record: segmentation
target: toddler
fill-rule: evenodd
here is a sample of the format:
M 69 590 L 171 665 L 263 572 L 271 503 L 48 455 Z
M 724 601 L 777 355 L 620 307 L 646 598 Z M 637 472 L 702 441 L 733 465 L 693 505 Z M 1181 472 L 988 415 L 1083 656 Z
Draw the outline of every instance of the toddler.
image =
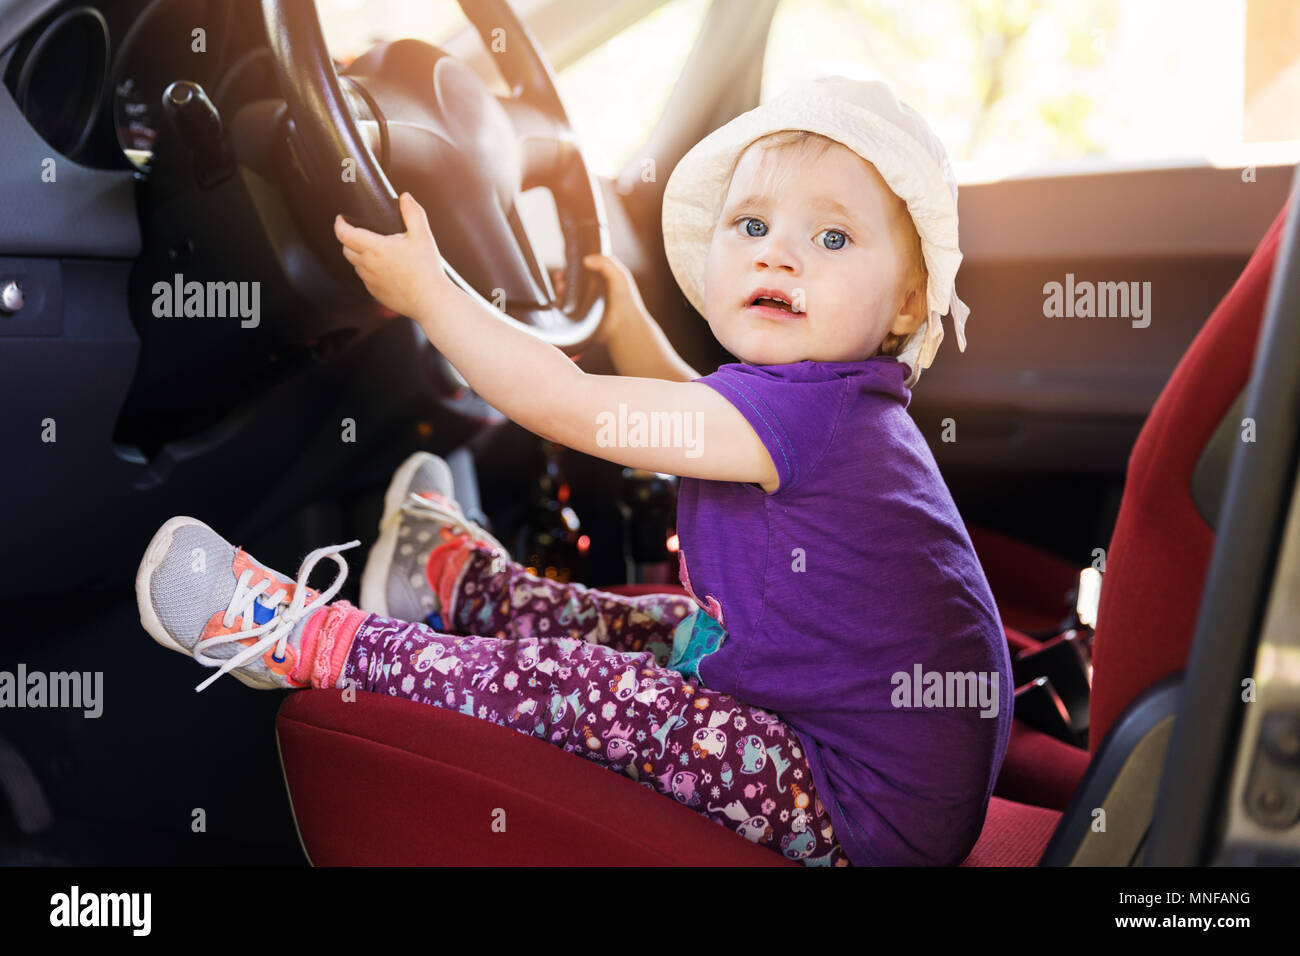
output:
M 942 145 L 922 119 L 881 84 L 834 77 L 803 85 L 723 126 L 695 146 L 676 167 L 665 190 L 663 221 L 668 262 L 687 296 L 737 362 L 702 378 L 677 355 L 646 311 L 625 266 L 605 255 L 586 258 L 608 281 L 608 314 L 602 331 L 619 375 L 588 375 L 556 349 L 507 322 L 447 279 L 423 209 L 406 193 L 400 201 L 407 232 L 387 237 L 335 220 L 344 254 L 379 302 L 414 320 L 484 399 L 527 429 L 558 443 L 623 465 L 682 475 L 677 525 L 684 596 L 625 597 L 531 576 L 460 512 L 445 463 L 417 452 L 395 474 L 355 607 L 307 584 L 312 566 L 360 542 L 312 551 L 294 580 L 273 571 L 192 518 L 172 518 L 154 536 L 136 577 L 142 624 L 157 641 L 218 669 L 199 689 L 225 672 L 259 688 L 355 688 L 450 708 L 537 737 L 632 778 L 764 846 L 807 865 L 957 865 L 977 840 L 1010 732 L 1013 687 L 1002 624 L 969 537 L 925 441 L 906 411 L 911 391 L 942 339 L 941 315 L 951 310 L 962 350 L 967 311 L 954 292 L 958 264 L 956 186 Z M 608 420 L 617 414 L 691 416 L 695 441 L 610 444 Z

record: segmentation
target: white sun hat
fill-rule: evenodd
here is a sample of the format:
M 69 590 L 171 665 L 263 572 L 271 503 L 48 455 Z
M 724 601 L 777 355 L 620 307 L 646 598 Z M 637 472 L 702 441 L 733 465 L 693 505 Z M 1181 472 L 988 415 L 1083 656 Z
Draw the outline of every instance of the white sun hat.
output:
M 665 188 L 662 215 L 665 249 L 669 266 L 691 305 L 703 315 L 706 259 L 736 160 L 753 141 L 779 130 L 805 130 L 821 134 L 849 148 L 874 165 L 888 187 L 906 203 L 918 233 L 928 274 L 927 319 L 908 337 L 897 359 L 909 366 L 908 388 L 914 387 L 922 370 L 930 366 L 944 335 L 941 317 L 951 310 L 959 348 L 966 351 L 965 325 L 970 309 L 956 296 L 955 275 L 962 259 L 958 243 L 957 185 L 943 144 L 921 116 L 897 98 L 886 82 L 830 75 L 794 86 L 773 100 L 739 116 L 699 141 L 676 165 Z

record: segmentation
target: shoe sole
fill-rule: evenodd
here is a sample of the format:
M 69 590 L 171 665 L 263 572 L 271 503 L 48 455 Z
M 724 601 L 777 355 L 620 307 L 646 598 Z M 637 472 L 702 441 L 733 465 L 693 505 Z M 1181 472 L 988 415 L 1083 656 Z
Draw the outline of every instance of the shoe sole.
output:
M 207 525 L 189 516 L 178 516 L 169 520 L 156 532 L 147 549 L 136 576 L 135 587 L 141 623 L 146 632 L 160 645 L 194 659 L 193 653 L 170 636 L 155 613 L 150 590 L 152 575 L 161 564 L 169 551 L 175 531 L 180 527 L 191 524 Z M 235 669 L 228 673 L 249 687 L 261 690 L 282 688 L 282 684 L 258 680 Z
M 397 534 L 400 520 L 393 517 L 399 511 L 407 496 L 411 480 L 424 461 L 437 458 L 426 452 L 415 452 L 398 468 L 385 494 L 383 514 L 379 525 L 380 535 L 370 550 L 362 576 L 359 599 L 362 611 L 388 617 L 387 585 L 397 545 Z M 454 494 L 454 485 L 448 483 Z

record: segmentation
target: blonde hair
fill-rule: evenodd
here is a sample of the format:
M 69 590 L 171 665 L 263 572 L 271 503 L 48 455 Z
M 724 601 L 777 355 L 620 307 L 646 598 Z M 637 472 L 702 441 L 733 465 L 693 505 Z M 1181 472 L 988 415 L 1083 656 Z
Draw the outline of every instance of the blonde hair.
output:
M 922 312 L 922 322 L 925 321 L 928 311 L 928 270 L 925 264 L 920 236 L 909 213 L 903 218 L 907 221 L 903 231 L 907 237 L 906 242 L 908 247 L 906 272 L 902 288 L 905 293 L 912 292 L 919 296 Z M 901 352 L 907 340 L 913 333 L 901 336 L 888 331 L 875 354 L 897 357 Z M 906 304 L 905 297 L 902 304 Z
M 902 289 L 904 293 L 915 292 L 921 299 L 923 322 L 927 303 L 928 270 L 925 263 L 920 237 L 905 202 L 890 190 L 897 200 L 894 209 L 899 228 L 904 237 L 907 258 Z M 833 145 L 843 145 L 828 137 L 808 130 L 785 129 L 773 132 L 754 140 L 749 147 L 757 146 L 765 152 L 772 149 L 794 146 L 807 151 L 809 159 L 816 159 Z M 874 355 L 898 356 L 910 335 L 899 336 L 888 331 Z M 764 192 L 779 192 L 785 177 L 776 171 L 769 171 L 766 178 L 759 186 Z M 747 148 L 735 156 L 726 181 L 731 183 L 738 165 Z

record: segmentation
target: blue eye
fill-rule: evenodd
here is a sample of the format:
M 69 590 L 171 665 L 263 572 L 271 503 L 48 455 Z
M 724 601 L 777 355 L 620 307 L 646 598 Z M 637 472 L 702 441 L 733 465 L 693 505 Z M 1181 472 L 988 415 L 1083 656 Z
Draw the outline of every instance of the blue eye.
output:
M 832 234 L 840 237 L 840 242 L 835 245 L 828 245 L 824 247 L 833 250 L 838 250 L 844 247 L 849 240 L 847 234 L 840 230 L 834 229 L 823 230 L 821 235 Z
M 754 217 L 745 216 L 741 218 L 738 223 L 744 223 L 745 234 L 751 237 L 760 237 L 766 233 L 766 226 L 761 221 Z M 756 233 L 750 231 L 748 224 L 756 222 L 764 227 L 764 232 Z

